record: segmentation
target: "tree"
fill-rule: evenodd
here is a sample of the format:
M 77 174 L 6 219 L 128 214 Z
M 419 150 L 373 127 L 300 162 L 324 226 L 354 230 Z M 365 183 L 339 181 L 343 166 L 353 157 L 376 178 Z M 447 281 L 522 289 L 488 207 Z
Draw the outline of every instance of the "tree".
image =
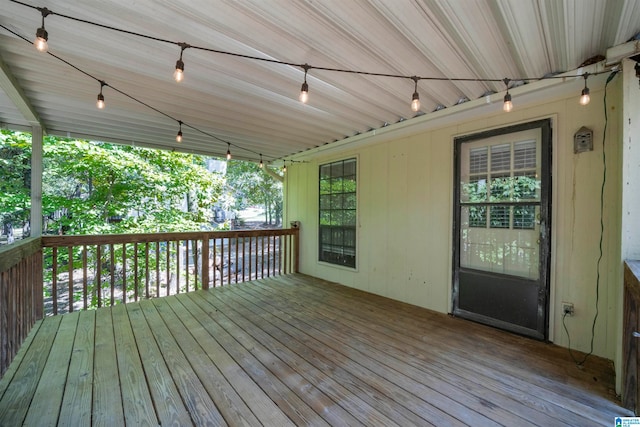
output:
M 228 191 L 235 194 L 236 205 L 235 209 L 243 209 L 252 205 L 260 205 L 264 206 L 265 214 L 265 223 L 270 225 L 274 224 L 279 225 L 282 218 L 282 183 L 268 174 L 255 163 L 243 161 L 229 160 L 227 168 L 226 179 Z
M 25 227 L 28 223 L 30 214 L 31 138 L 28 134 L 16 133 L 3 129 L 0 133 L 0 204 L 1 208 L 0 215 L 0 231 L 7 236 L 9 244 L 13 239 L 13 226 Z
M 171 231 L 192 231 L 211 225 L 211 207 L 223 192 L 223 176 L 207 171 L 204 157 L 195 155 L 88 141 L 48 137 L 43 139 L 43 213 L 46 219 L 44 231 L 50 233 L 81 234 L 129 233 Z M 10 226 L 23 226 L 29 222 L 30 203 L 31 136 L 25 133 L 2 130 L 0 136 L 0 221 L 5 231 Z
M 222 192 L 222 177 L 206 170 L 204 157 L 180 153 L 111 144 L 76 140 L 63 140 L 47 138 L 44 146 L 45 172 L 43 179 L 43 197 L 47 202 L 42 204 L 45 213 L 64 212 L 54 217 L 53 223 L 63 232 L 90 234 L 129 232 L 127 233 L 196 230 L 211 223 L 211 206 Z

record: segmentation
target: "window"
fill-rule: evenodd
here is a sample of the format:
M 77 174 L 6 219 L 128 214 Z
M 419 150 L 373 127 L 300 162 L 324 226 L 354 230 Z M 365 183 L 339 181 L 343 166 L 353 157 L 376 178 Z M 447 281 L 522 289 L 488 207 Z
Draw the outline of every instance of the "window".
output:
M 320 165 L 319 194 L 319 261 L 356 268 L 356 210 L 357 204 L 356 191 L 357 187 L 356 172 L 356 158 Z
M 524 204 L 523 202 L 538 200 L 540 183 L 537 177 L 537 156 L 535 140 L 526 139 L 522 141 L 470 148 L 468 155 L 468 177 L 462 188 L 462 201 L 469 204 L 468 209 L 469 228 L 488 228 L 519 229 L 535 229 L 535 205 Z

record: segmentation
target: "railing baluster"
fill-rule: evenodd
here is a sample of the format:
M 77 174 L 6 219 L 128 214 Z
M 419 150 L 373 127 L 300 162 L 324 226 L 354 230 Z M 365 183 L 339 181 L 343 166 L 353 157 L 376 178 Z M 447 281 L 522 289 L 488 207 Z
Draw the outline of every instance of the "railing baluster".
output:
M 150 298 L 150 291 L 149 287 L 150 283 L 150 277 L 149 266 L 150 262 L 149 251 L 149 242 L 145 242 L 145 253 L 144 257 L 145 261 L 145 298 L 148 299 Z
M 231 236 L 229 236 L 227 241 L 228 245 L 227 254 L 227 284 L 231 284 Z
M 156 292 L 155 296 L 158 297 L 160 296 L 160 261 L 161 263 L 160 254 L 160 243 L 158 240 L 156 243 L 156 255 L 155 259 L 156 265 Z
M 248 272 L 249 280 L 252 280 L 252 245 L 253 237 L 251 236 L 249 236 L 249 251 L 248 249 L 249 255 L 248 264 L 249 270 Z
M 115 255 L 114 244 L 109 244 L 110 252 L 110 264 L 109 268 L 110 276 L 110 306 L 113 306 L 115 302 Z
M 170 263 L 171 253 L 170 255 L 171 249 L 171 242 L 167 240 L 166 245 L 166 295 L 170 295 Z
M 180 241 L 176 241 L 176 294 L 179 294 L 180 290 L 180 270 L 181 250 L 182 247 Z
M 245 282 L 245 259 L 246 261 L 245 246 L 246 238 L 242 238 L 242 282 Z
M 260 272 L 261 278 L 264 278 L 264 263 L 265 247 L 264 236 L 262 236 L 261 239 L 261 253 L 260 268 Z
M 202 289 L 207 290 L 209 289 L 209 236 L 206 234 L 202 241 L 202 249 L 201 254 L 202 260 L 201 264 L 202 272 Z
M 134 301 L 138 301 L 139 293 L 138 286 L 139 288 L 138 266 L 138 243 L 134 241 L 134 249 L 133 247 L 134 255 L 133 253 L 134 259 Z
M 220 255 L 220 263 L 219 267 L 220 275 L 220 286 L 224 286 L 224 259 L 223 261 L 224 255 L 224 238 L 225 237 L 221 238 Z
M 88 306 L 88 278 L 87 255 L 87 245 L 83 245 L 82 256 L 82 263 L 83 277 L 82 281 L 83 295 L 83 310 L 87 310 Z
M 73 312 L 74 289 L 73 286 L 73 247 L 69 246 L 67 249 L 68 255 L 68 261 L 67 265 L 68 269 L 68 303 L 67 312 Z
M 235 262 L 234 266 L 235 278 L 235 283 L 238 283 L 238 278 L 239 258 L 239 238 L 237 235 L 235 238 Z
M 190 244 L 191 242 L 192 252 L 191 250 L 193 261 L 193 290 L 198 290 L 198 284 L 197 286 L 198 280 L 198 245 L 196 240 L 189 240 Z M 188 283 L 187 284 L 187 292 L 189 292 Z M 190 269 L 188 266 L 188 271 Z
M 190 240 L 185 240 L 184 243 L 186 248 L 185 251 L 185 256 L 184 267 L 185 271 L 184 275 L 185 283 L 185 288 L 186 292 L 189 292 L 189 246 Z
M 127 290 L 126 269 L 126 243 L 123 243 L 122 248 L 122 293 L 123 303 L 127 303 Z
M 58 303 L 57 298 L 58 300 L 57 289 L 57 282 L 58 276 L 57 278 L 58 256 L 58 248 L 54 247 L 52 252 L 53 256 L 52 265 L 52 302 L 53 314 L 56 315 L 58 314 Z
M 102 307 L 102 249 L 102 245 L 98 244 L 96 248 L 96 263 L 97 261 L 96 270 L 96 277 L 94 281 L 94 287 L 96 291 L 97 303 L 98 307 Z

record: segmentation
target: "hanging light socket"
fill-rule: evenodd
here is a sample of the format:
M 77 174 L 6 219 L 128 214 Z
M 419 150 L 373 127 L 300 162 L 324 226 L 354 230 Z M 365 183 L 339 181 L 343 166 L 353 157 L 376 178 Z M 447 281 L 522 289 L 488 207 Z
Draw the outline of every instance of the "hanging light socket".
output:
M 412 96 L 411 108 L 413 112 L 418 112 L 420 109 L 420 103 L 419 94 L 417 90 L 417 86 L 419 78 L 417 76 L 413 76 L 412 79 L 413 79 L 415 84 L 414 91 L 413 95 Z
M 190 47 L 190 45 L 186 43 L 183 42 L 178 44 L 181 46 L 180 56 L 178 60 L 176 62 L 175 70 L 173 76 L 175 81 L 179 83 L 183 81 L 184 79 L 184 63 L 182 59 L 183 55 L 185 49 Z
M 504 97 L 503 111 L 507 112 L 511 112 L 513 110 L 513 106 L 511 94 L 509 92 L 509 87 L 510 79 L 506 78 L 503 80 L 507 88 L 507 91 Z
M 42 15 L 42 26 L 36 30 L 36 37 L 34 41 L 34 44 L 37 50 L 41 52 L 47 52 L 48 48 L 48 33 L 45 28 L 45 24 L 44 23 L 45 17 L 52 13 L 51 11 L 45 7 L 46 8 L 38 8 Z
M 585 106 L 585 105 L 589 104 L 590 100 L 590 91 L 588 87 L 587 86 L 587 80 L 589 76 L 589 73 L 586 73 L 583 75 L 584 79 L 584 88 L 581 93 L 580 99 L 579 101 L 581 105 Z
M 299 101 L 304 104 L 308 103 L 309 95 L 309 89 L 308 85 L 307 80 L 306 81 L 308 71 L 310 67 L 308 64 L 304 64 L 303 66 L 305 73 L 304 77 L 304 81 L 301 87 L 301 91 L 299 97 Z
M 105 105 L 105 100 L 104 96 L 102 92 L 103 88 L 106 84 L 106 82 L 102 81 L 100 81 L 101 87 L 100 86 L 100 91 L 97 97 L 97 101 L 96 105 L 98 109 L 104 109 L 106 104 Z
M 176 136 L 176 142 L 181 143 L 183 139 L 182 126 L 183 121 L 178 121 L 179 125 L 179 130 Z

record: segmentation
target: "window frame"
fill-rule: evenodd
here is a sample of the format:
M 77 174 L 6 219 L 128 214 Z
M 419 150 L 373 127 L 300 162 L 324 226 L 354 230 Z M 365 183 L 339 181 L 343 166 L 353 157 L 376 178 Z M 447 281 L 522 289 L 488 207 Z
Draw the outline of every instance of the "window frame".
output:
M 321 163 L 318 164 L 318 250 L 317 259 L 319 263 L 342 267 L 357 271 L 357 263 L 358 237 L 357 233 L 358 213 L 358 157 L 354 156 Z M 346 178 L 353 182 L 356 186 L 350 191 L 344 187 Z M 340 179 L 341 191 L 334 191 L 335 184 Z M 345 173 L 345 165 L 353 163 L 353 167 Z M 340 207 L 334 207 L 334 203 L 339 203 Z M 329 224 L 325 224 L 328 216 Z M 330 223 L 337 220 L 337 224 Z

